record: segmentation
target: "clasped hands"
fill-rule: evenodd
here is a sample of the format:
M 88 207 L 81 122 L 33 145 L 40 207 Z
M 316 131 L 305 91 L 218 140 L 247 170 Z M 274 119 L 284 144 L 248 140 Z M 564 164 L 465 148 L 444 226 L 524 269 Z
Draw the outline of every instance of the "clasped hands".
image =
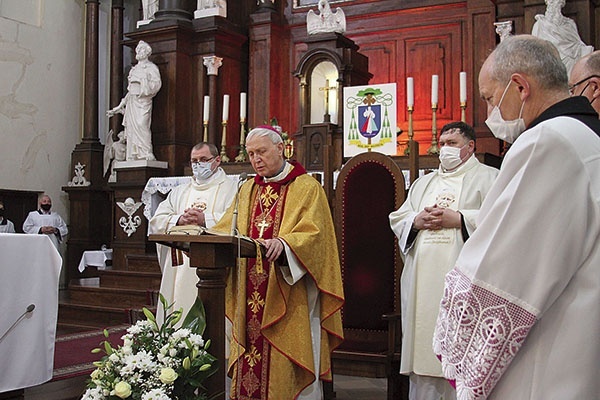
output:
M 176 225 L 192 225 L 205 226 L 206 221 L 205 220 L 205 215 L 203 211 L 199 209 L 195 208 L 187 208 L 179 218 Z
M 461 214 L 457 211 L 446 208 L 441 208 L 436 205 L 432 207 L 425 207 L 415 218 L 413 222 L 414 227 L 419 230 L 438 230 L 446 228 L 461 228 Z
M 45 234 L 56 234 L 58 231 L 55 227 L 51 226 L 42 226 L 40 229 L 40 233 Z

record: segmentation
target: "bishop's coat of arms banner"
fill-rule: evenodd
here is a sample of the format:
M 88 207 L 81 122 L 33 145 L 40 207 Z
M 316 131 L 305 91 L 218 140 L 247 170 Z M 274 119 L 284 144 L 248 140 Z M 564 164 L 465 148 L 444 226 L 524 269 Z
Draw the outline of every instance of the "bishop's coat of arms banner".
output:
M 366 151 L 375 151 L 389 155 L 396 155 L 397 151 L 396 138 L 396 83 L 374 85 L 344 87 L 344 157 L 350 157 Z

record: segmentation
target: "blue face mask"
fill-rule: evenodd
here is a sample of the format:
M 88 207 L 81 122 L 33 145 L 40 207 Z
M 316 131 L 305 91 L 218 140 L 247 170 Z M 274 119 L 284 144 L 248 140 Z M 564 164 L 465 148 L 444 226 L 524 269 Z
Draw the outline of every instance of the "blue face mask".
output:
M 211 177 L 213 173 L 211 167 L 213 162 L 197 162 L 192 164 L 192 170 L 194 176 L 198 182 L 204 181 Z

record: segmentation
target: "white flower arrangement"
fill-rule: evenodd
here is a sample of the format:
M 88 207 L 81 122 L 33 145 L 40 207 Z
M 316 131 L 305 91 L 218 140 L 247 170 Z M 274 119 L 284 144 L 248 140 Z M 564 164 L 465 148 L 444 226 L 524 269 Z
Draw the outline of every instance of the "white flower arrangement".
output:
M 117 400 L 121 399 L 142 400 L 205 400 L 209 398 L 203 385 L 205 379 L 215 373 L 218 367 L 216 358 L 207 351 L 210 345 L 210 340 L 205 341 L 202 336 L 206 326 L 204 306 L 198 298 L 179 328 L 174 327 L 182 318 L 182 309 L 167 314 L 168 306 L 163 296 L 159 295 L 165 311 L 164 322 L 160 327 L 157 323 L 155 316 L 145 307 L 143 311 L 147 319 L 137 322 L 127 329 L 127 333 L 122 337 L 123 345 L 115 348 L 107 341 L 102 342 L 103 349 L 94 349 L 95 354 L 104 350 L 105 356 L 94 365 L 98 368 L 91 373 L 87 388 L 81 400 Z M 104 330 L 104 335 L 108 338 L 108 331 Z

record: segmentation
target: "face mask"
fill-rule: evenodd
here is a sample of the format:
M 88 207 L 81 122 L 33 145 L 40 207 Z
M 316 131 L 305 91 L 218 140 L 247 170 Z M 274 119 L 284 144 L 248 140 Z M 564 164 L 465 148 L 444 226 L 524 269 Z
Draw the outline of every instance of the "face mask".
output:
M 51 204 L 41 204 L 40 207 L 45 211 L 49 211 L 51 208 Z
M 197 181 L 203 181 L 209 178 L 213 173 L 211 169 L 212 162 L 197 162 L 199 163 L 194 163 L 192 164 L 192 168 L 193 174 Z
M 520 134 L 526 129 L 524 120 L 522 118 L 522 114 L 525 102 L 523 102 L 520 111 L 519 118 L 511 121 L 504 121 L 499 107 L 511 83 L 510 81 L 504 92 L 498 105 L 494 107 L 490 115 L 485 122 L 495 137 L 508 143 L 513 143 Z
M 464 146 L 460 148 L 448 146 L 443 146 L 445 147 L 441 147 L 439 157 L 440 162 L 444 170 L 453 170 L 461 164 L 462 160 L 460 154 L 461 151 Z

